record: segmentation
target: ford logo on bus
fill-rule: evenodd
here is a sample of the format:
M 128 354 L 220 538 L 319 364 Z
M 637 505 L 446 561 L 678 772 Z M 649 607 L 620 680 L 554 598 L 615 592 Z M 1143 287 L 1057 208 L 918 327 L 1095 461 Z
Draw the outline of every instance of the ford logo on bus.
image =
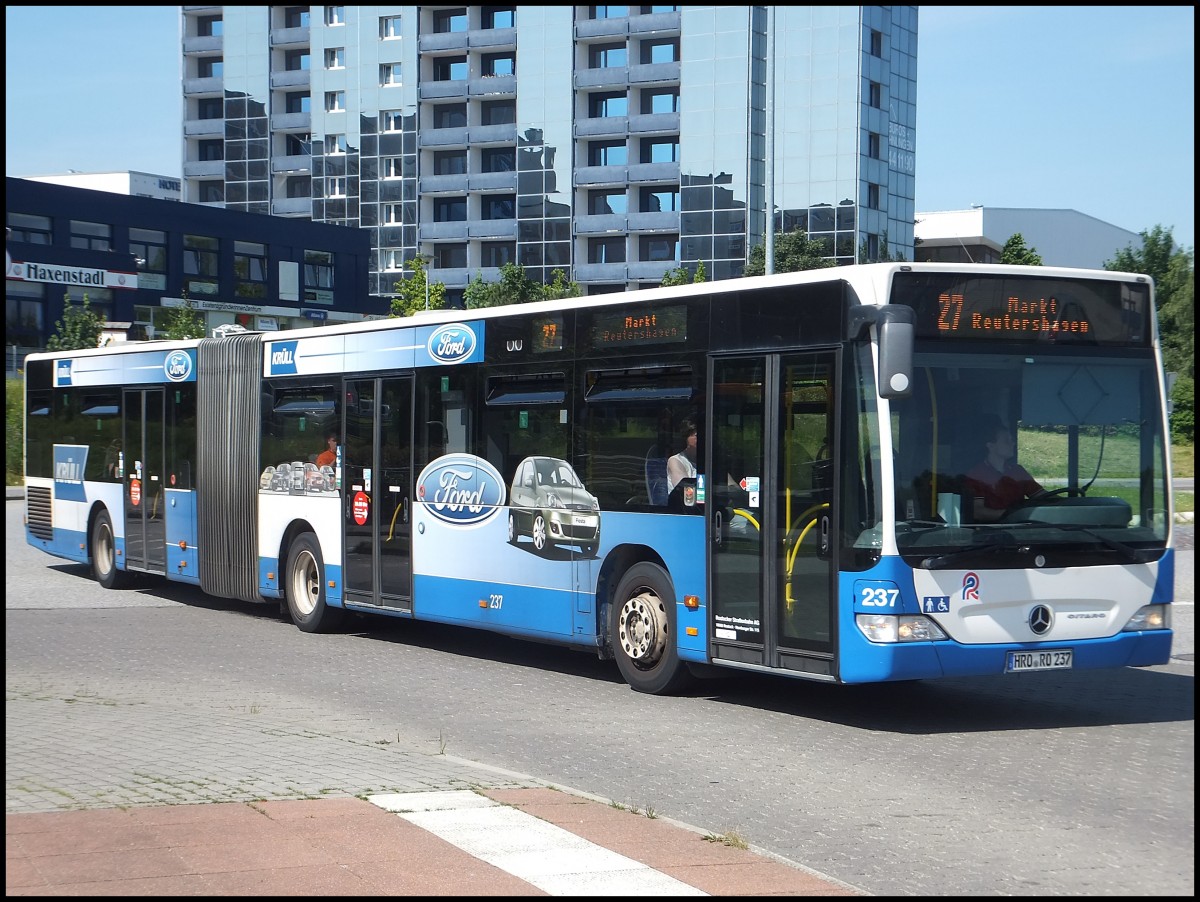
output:
M 175 382 L 186 381 L 192 372 L 192 360 L 188 353 L 180 350 L 171 352 L 164 360 L 164 372 L 168 380 Z
M 470 358 L 476 347 L 476 337 L 471 328 L 463 324 L 449 324 L 440 327 L 433 332 L 427 342 L 428 352 L 435 361 L 442 364 L 452 364 L 462 362 Z
M 419 475 L 416 488 L 417 500 L 425 503 L 427 511 L 438 519 L 453 526 L 464 527 L 475 527 L 493 518 L 505 503 L 506 490 L 500 473 L 487 461 L 470 454 L 456 453 L 438 458 L 425 467 Z

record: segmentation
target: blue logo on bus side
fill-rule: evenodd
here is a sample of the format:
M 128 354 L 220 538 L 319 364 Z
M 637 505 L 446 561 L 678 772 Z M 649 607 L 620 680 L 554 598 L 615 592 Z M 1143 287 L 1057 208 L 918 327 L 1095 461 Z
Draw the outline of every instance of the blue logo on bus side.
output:
M 164 361 L 164 372 L 168 380 L 175 382 L 187 381 L 192 372 L 192 358 L 186 351 L 178 350 L 170 353 Z
M 500 473 L 484 459 L 466 453 L 454 453 L 436 459 L 423 469 L 417 480 L 417 500 L 425 502 L 429 513 L 449 525 L 459 527 L 475 527 L 483 524 L 495 517 L 506 501 L 506 489 Z
M 270 361 L 270 375 L 292 375 L 297 373 L 296 361 L 298 341 L 281 341 L 271 343 Z
M 428 339 L 427 348 L 432 359 L 441 364 L 455 364 L 469 359 L 475 350 L 477 342 L 475 334 L 470 327 L 463 324 L 447 324 L 436 329 Z

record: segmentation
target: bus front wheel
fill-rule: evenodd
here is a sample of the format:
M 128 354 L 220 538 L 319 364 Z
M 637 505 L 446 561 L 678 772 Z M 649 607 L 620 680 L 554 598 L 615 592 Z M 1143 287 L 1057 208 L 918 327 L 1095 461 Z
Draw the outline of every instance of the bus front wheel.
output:
M 632 566 L 619 581 L 609 608 L 609 629 L 610 639 L 621 675 L 634 690 L 650 694 L 669 694 L 689 683 L 690 673 L 678 656 L 675 633 L 674 591 L 669 576 L 660 566 L 646 562 L 641 562 Z
M 120 588 L 125 583 L 127 574 L 118 569 L 116 559 L 116 542 L 110 515 L 106 510 L 100 510 L 92 524 L 91 539 L 92 575 L 103 588 L 112 589 Z
M 317 539 L 311 532 L 301 533 L 293 542 L 288 555 L 284 586 L 288 608 L 292 621 L 303 631 L 312 633 L 329 631 L 339 624 L 344 613 L 342 609 L 328 606 L 325 599 L 325 586 L 323 560 Z

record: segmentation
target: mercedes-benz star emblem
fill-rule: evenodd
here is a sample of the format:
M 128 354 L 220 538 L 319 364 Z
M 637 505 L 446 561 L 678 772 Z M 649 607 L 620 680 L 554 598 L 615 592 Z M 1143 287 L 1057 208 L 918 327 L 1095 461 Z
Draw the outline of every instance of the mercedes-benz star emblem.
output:
M 1031 611 L 1028 620 L 1029 627 L 1034 634 L 1039 635 L 1043 635 L 1048 632 L 1052 625 L 1053 621 L 1053 614 L 1050 608 L 1044 605 L 1037 605 Z

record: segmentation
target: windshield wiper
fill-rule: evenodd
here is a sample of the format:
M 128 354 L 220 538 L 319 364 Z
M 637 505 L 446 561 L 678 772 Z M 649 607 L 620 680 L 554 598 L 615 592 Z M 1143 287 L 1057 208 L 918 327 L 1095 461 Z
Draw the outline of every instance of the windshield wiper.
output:
M 1096 540 L 1110 549 L 1118 552 L 1123 555 L 1127 563 L 1145 563 L 1157 559 L 1160 552 L 1156 549 L 1138 549 L 1098 532 L 1088 527 L 1072 524 L 1064 524 L 1057 527 L 1065 531 L 1080 532 Z

